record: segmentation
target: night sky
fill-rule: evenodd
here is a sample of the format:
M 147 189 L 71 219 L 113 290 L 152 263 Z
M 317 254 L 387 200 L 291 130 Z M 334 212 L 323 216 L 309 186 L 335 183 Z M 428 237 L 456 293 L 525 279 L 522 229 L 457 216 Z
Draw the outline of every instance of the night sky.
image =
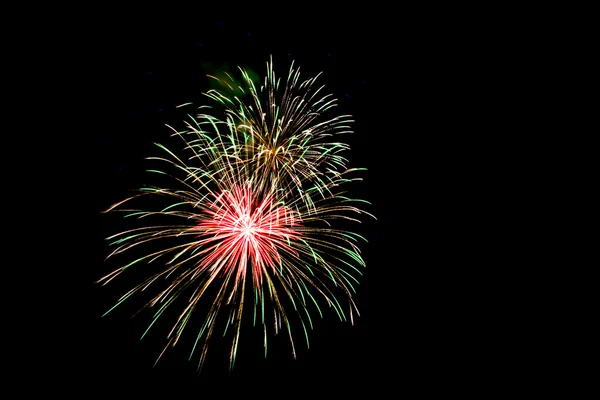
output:
M 352 17 L 330 16 L 302 22 L 282 19 L 268 23 L 214 16 L 199 18 L 196 25 L 137 20 L 134 25 L 125 17 L 114 22 L 109 18 L 86 52 L 89 56 L 91 83 L 87 89 L 97 91 L 88 119 L 96 125 L 91 142 L 96 183 L 89 185 L 94 228 L 88 238 L 93 245 L 82 265 L 89 303 L 77 318 L 85 318 L 87 330 L 78 334 L 74 375 L 93 393 L 137 393 L 140 399 L 162 391 L 184 398 L 202 398 L 202 394 L 255 395 L 277 391 L 283 396 L 329 390 L 343 395 L 368 390 L 367 398 L 399 397 L 403 391 L 441 392 L 450 387 L 471 387 L 487 350 L 473 351 L 470 340 L 477 340 L 477 331 L 464 328 L 469 319 L 461 309 L 468 301 L 459 289 L 467 273 L 448 268 L 456 263 L 456 248 L 445 238 L 456 238 L 456 217 L 452 211 L 460 184 L 455 168 L 444 164 L 447 149 L 461 142 L 443 129 L 457 118 L 444 104 L 462 101 L 451 96 L 461 78 L 450 79 L 461 59 L 460 39 L 436 29 L 422 16 L 418 23 L 410 18 L 355 13 Z M 144 182 L 144 157 L 155 154 L 153 142 L 161 142 L 169 133 L 164 123 L 181 123 L 181 112 L 174 107 L 185 102 L 203 103 L 202 93 L 210 87 L 205 74 L 225 68 L 235 72 L 238 66 L 250 68 L 262 77 L 270 55 L 280 76 L 286 73 L 293 59 L 305 79 L 323 71 L 319 81 L 339 100 L 340 110 L 354 116 L 353 134 L 344 138 L 352 149 L 347 155 L 351 167 L 367 167 L 363 182 L 352 185 L 352 194 L 373 204 L 365 209 L 377 217 L 377 221 L 365 218 L 360 230 L 369 241 L 361 247 L 367 266 L 355 299 L 362 314 L 354 326 L 341 322 L 329 311 L 310 334 L 311 349 L 298 340 L 296 361 L 292 358 L 285 336 L 275 341 L 267 359 L 263 358 L 260 343 L 243 343 L 233 372 L 229 373 L 226 352 L 230 341 L 217 342 L 200 376 L 196 371 L 197 358 L 187 361 L 188 347 L 170 349 L 156 367 L 152 366 L 164 343 L 158 335 L 139 341 L 149 321 L 148 314 L 131 318 L 126 310 L 100 317 L 128 287 L 117 280 L 103 288 L 93 282 L 116 266 L 104 261 L 109 251 L 104 237 L 115 232 L 112 218 L 100 212 Z

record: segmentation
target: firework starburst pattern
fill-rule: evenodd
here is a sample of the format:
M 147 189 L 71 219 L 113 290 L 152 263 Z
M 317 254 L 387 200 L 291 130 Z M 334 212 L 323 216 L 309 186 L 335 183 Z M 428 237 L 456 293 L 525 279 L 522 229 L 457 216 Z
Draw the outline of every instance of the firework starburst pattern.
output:
M 132 270 L 152 271 L 119 299 L 107 313 L 132 296 L 153 288 L 155 294 L 145 307 L 155 310 L 145 334 L 160 320 L 170 321 L 165 346 L 157 360 L 188 331 L 194 337 L 189 356 L 198 355 L 200 369 L 205 360 L 211 339 L 216 331 L 231 338 L 229 365 L 234 365 L 245 319 L 261 327 L 266 357 L 268 338 L 281 332 L 289 336 L 291 352 L 295 358 L 298 336 L 308 346 L 314 315 L 323 317 L 326 309 L 333 309 L 339 320 L 352 322 L 359 313 L 354 299 L 364 264 L 358 245 L 365 239 L 348 228 L 365 216 L 374 217 L 360 208 L 366 201 L 347 197 L 346 189 L 361 168 L 346 168 L 347 161 L 341 154 L 350 147 L 336 138 L 351 131 L 351 116 L 334 114 L 338 102 L 315 83 L 318 76 L 303 81 L 293 63 L 283 81 L 276 76 L 270 59 L 263 82 L 255 83 L 246 70 L 240 68 L 241 83 L 229 75 L 220 81 L 221 86 L 232 90 L 213 89 L 205 93 L 211 106 L 203 106 L 185 122 L 185 129 L 170 128 L 183 145 L 179 152 L 157 143 L 161 155 L 148 158 L 163 167 L 148 171 L 167 181 L 168 185 L 142 187 L 132 196 L 111 206 L 106 212 L 120 211 L 142 224 L 109 237 L 111 251 L 108 257 L 137 254 L 97 281 L 103 285 Z M 201 319 L 197 329 L 186 329 L 193 317 Z M 148 204 L 161 205 L 149 211 Z M 228 95 L 234 88 L 238 95 Z

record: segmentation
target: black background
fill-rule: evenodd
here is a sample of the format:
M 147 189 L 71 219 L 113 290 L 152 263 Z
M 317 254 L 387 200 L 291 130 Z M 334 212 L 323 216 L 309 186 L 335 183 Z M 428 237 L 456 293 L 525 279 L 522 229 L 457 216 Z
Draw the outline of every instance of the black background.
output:
M 477 146 L 485 107 L 480 93 L 495 85 L 486 67 L 495 61 L 481 50 L 492 43 L 477 36 L 487 21 L 464 25 L 439 10 L 363 10 L 350 15 L 307 13 L 301 17 L 240 17 L 183 9 L 173 16 L 105 13 L 84 30 L 87 39 L 73 46 L 76 90 L 82 94 L 75 121 L 80 122 L 81 138 L 71 145 L 85 147 L 72 162 L 89 169 L 69 168 L 90 220 L 77 221 L 85 225 L 78 254 L 77 287 L 83 291 L 81 301 L 67 300 L 63 307 L 66 325 L 60 331 L 73 357 L 58 374 L 77 382 L 76 387 L 95 393 L 130 393 L 138 397 L 162 397 L 162 393 L 188 398 L 243 395 L 261 396 L 320 395 L 329 390 L 340 395 L 361 393 L 374 398 L 410 393 L 439 393 L 495 387 L 497 377 L 509 375 L 498 360 L 507 339 L 497 340 L 502 327 L 490 318 L 497 306 L 483 300 L 495 286 L 489 266 L 495 267 L 502 255 L 484 253 L 485 199 L 491 194 L 474 189 L 484 176 L 474 166 L 490 149 Z M 109 252 L 104 237 L 114 232 L 110 217 L 100 212 L 143 182 L 144 157 L 152 155 L 154 144 L 170 133 L 163 124 L 180 122 L 176 105 L 188 102 L 200 103 L 208 84 L 204 75 L 214 67 L 250 67 L 262 77 L 271 54 L 281 76 L 293 59 L 305 78 L 324 72 L 320 80 L 339 100 L 341 109 L 355 117 L 354 133 L 348 137 L 350 165 L 369 169 L 353 194 L 373 203 L 368 209 L 378 220 L 366 220 L 361 229 L 369 241 L 362 249 L 367 266 L 356 299 L 362 315 L 353 326 L 338 321 L 329 313 L 310 335 L 311 349 L 299 344 L 295 361 L 283 339 L 264 360 L 260 347 L 241 350 L 233 372 L 229 373 L 224 346 L 211 353 L 201 374 L 196 373 L 196 359 L 187 362 L 187 349 L 175 349 L 154 367 L 153 362 L 162 349 L 160 337 L 138 340 L 150 320 L 120 312 L 101 318 L 126 287 L 118 284 L 101 287 L 93 283 L 113 267 L 103 261 Z M 482 274 L 481 263 L 489 267 Z

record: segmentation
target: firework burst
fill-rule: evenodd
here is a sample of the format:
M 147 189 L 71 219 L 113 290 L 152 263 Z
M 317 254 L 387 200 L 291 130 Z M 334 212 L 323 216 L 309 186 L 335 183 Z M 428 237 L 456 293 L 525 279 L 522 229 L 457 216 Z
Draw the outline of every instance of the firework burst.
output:
M 211 337 L 222 321 L 225 333 L 231 332 L 230 368 L 234 365 L 242 328 L 243 315 L 251 315 L 255 325 L 262 325 L 265 356 L 270 330 L 275 334 L 285 331 L 289 337 L 292 353 L 295 358 L 295 328 L 303 333 L 308 346 L 313 313 L 323 316 L 322 305 L 333 309 L 340 319 L 352 322 L 358 311 L 353 299 L 364 262 L 358 244 L 363 237 L 344 228 L 348 222 L 360 222 L 359 215 L 370 215 L 358 207 L 362 201 L 347 197 L 344 189 L 357 169 L 348 169 L 339 152 L 348 148 L 345 144 L 328 141 L 331 136 L 348 131 L 349 116 L 324 118 L 323 114 L 336 104 L 330 96 L 317 96 L 322 88 L 312 89 L 315 78 L 303 82 L 299 81 L 299 73 L 291 67 L 285 84 L 280 88 L 270 61 L 264 85 L 257 89 L 247 73 L 242 71 L 250 96 L 230 99 L 215 89 L 206 94 L 225 108 L 222 116 L 210 115 L 203 106 L 200 113 L 186 122 L 186 129 L 180 131 L 173 128 L 173 135 L 183 140 L 183 151 L 176 153 L 157 143 L 164 156 L 149 158 L 164 167 L 149 171 L 167 178 L 171 186 L 143 187 L 134 195 L 110 207 L 107 211 L 120 211 L 140 221 L 155 221 L 111 236 L 112 257 L 143 247 L 143 254 L 101 278 L 98 282 L 105 285 L 119 275 L 144 264 L 159 264 L 160 268 L 123 295 L 109 312 L 127 299 L 151 286 L 158 291 L 146 305 L 156 310 L 145 334 L 168 309 L 178 310 L 163 351 L 176 344 L 201 304 L 209 304 L 204 320 L 195 336 L 190 358 L 199 351 L 199 369 L 205 361 Z M 152 211 L 146 209 L 148 196 L 164 200 L 164 205 Z
M 330 180 L 339 178 L 340 171 L 346 171 L 346 160 L 340 153 L 350 148 L 346 143 L 333 140 L 337 136 L 351 132 L 350 125 L 353 121 L 349 115 L 336 115 L 337 100 L 330 94 L 323 94 L 324 87 L 315 84 L 320 74 L 306 80 L 300 79 L 300 71 L 292 64 L 283 82 L 276 76 L 272 61 L 267 64 L 267 73 L 262 84 L 257 87 L 249 72 L 240 68 L 242 80 L 239 84 L 230 74 L 225 74 L 229 79 L 215 78 L 229 91 L 210 90 L 206 95 L 224 109 L 225 121 L 229 143 L 228 151 L 238 156 L 243 170 L 265 190 L 277 190 L 281 184 L 292 184 L 296 189 L 295 196 L 301 195 L 309 205 L 315 195 L 322 196 Z M 214 120 L 213 115 L 199 114 L 200 119 Z M 238 90 L 239 96 L 227 96 L 234 89 Z

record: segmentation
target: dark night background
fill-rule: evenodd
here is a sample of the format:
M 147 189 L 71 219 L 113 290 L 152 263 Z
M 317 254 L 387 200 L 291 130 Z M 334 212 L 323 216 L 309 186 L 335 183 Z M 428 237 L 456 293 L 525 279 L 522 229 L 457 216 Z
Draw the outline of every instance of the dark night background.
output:
M 483 176 L 473 176 L 473 160 L 486 158 L 485 152 L 471 153 L 486 109 L 479 103 L 481 91 L 499 83 L 487 75 L 487 65 L 500 62 L 482 51 L 492 43 L 474 38 L 487 21 L 465 26 L 447 19 L 443 11 L 433 14 L 398 8 L 395 13 L 378 10 L 323 16 L 307 14 L 305 18 L 237 18 L 216 14 L 182 15 L 182 20 L 132 15 L 104 18 L 84 30 L 93 31 L 74 65 L 82 76 L 79 91 L 88 93 L 81 101 L 80 125 L 86 136 L 79 145 L 94 149 L 78 155 L 95 175 L 78 180 L 82 193 L 91 198 L 91 221 L 81 240 L 78 276 L 87 300 L 66 308 L 66 319 L 78 327 L 74 340 L 66 339 L 73 351 L 73 361 L 58 375 L 68 376 L 91 393 L 136 394 L 139 399 L 163 392 L 182 398 L 249 394 L 253 396 L 325 394 L 324 388 L 340 395 L 363 393 L 369 398 L 399 397 L 404 393 L 453 393 L 497 387 L 499 381 L 515 379 L 498 361 L 510 333 L 491 320 L 496 307 L 482 300 L 495 285 L 489 272 L 481 273 L 481 262 L 497 264 L 501 257 L 483 260 L 482 220 L 471 216 L 485 212 L 480 205 L 489 194 L 472 190 Z M 270 54 L 281 77 L 293 59 L 305 79 L 323 71 L 319 81 L 338 98 L 341 111 L 354 115 L 354 133 L 345 139 L 351 146 L 348 165 L 367 168 L 363 182 L 352 186 L 353 194 L 373 203 L 366 210 L 378 217 L 376 221 L 366 219 L 361 231 L 370 241 L 361 248 L 367 267 L 355 298 L 362 314 L 354 326 L 339 321 L 329 312 L 310 334 L 311 349 L 298 342 L 296 361 L 291 356 L 284 337 L 274 344 L 267 359 L 261 357 L 261 348 L 243 342 L 234 371 L 229 374 L 224 349 L 217 344 L 200 376 L 196 373 L 196 359 L 187 362 L 187 348 L 169 350 L 156 367 L 151 366 L 163 347 L 159 336 L 139 341 L 149 319 L 147 314 L 133 319 L 124 311 L 100 318 L 127 286 L 114 282 L 103 288 L 93 283 L 115 265 L 104 263 L 108 250 L 104 237 L 115 232 L 108 216 L 100 213 L 144 180 L 144 157 L 155 154 L 153 144 L 169 135 L 164 123 L 181 123 L 181 114 L 173 107 L 186 102 L 202 103 L 208 84 L 205 74 L 224 65 L 235 72 L 238 65 L 250 68 L 262 77 Z

